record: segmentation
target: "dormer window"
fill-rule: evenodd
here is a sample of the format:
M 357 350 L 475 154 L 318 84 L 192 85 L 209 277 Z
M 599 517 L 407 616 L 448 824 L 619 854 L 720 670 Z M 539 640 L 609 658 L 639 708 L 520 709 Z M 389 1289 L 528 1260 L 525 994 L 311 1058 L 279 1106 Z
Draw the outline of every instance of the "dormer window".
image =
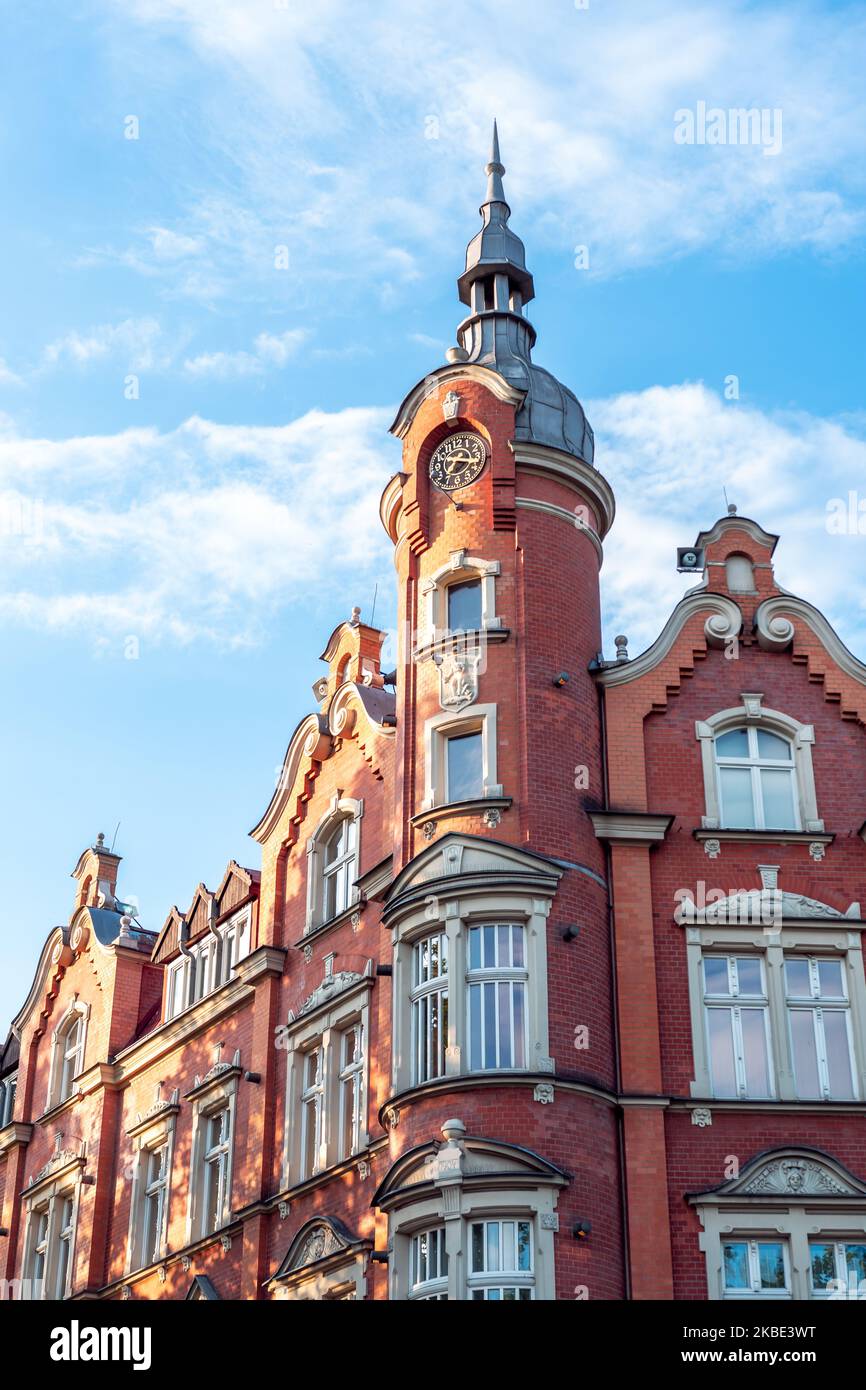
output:
M 722 828 L 799 830 L 793 749 L 789 740 L 764 728 L 752 726 L 732 729 L 716 737 L 715 743 Z

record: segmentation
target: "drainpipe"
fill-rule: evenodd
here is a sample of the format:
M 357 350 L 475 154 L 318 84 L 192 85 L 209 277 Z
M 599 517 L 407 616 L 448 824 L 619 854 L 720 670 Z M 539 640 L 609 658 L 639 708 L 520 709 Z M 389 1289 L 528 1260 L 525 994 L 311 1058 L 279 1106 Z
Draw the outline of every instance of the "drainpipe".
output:
M 618 1097 L 622 1090 L 616 951 L 615 941 L 612 857 L 610 843 L 605 841 L 605 862 L 607 879 L 609 947 L 611 967 L 611 1013 L 613 1024 L 614 1045 L 615 1089 Z M 631 1300 L 630 1252 L 624 1131 L 624 1115 L 621 1105 L 617 1106 L 617 1134 L 624 1284 L 625 1300 Z M 608 777 L 606 713 L 604 687 L 599 685 L 597 689 L 599 704 L 603 789 L 603 810 L 610 810 Z

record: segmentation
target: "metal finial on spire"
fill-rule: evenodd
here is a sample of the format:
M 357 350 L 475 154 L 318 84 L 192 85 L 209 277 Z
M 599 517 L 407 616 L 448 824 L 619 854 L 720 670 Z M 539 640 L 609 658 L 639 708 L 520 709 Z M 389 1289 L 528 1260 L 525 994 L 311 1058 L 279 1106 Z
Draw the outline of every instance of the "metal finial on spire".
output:
M 502 182 L 502 176 L 505 172 L 505 167 L 501 162 L 500 155 L 497 122 L 494 118 L 490 158 L 486 166 L 488 181 L 485 200 L 485 204 L 496 202 L 506 203 Z

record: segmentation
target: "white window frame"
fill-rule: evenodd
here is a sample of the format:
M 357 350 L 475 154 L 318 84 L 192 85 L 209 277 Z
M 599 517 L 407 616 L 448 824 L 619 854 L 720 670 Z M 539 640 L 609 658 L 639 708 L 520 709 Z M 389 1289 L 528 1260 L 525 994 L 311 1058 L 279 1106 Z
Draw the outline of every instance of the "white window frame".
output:
M 232 1065 L 216 1072 L 211 1080 L 208 1076 L 190 1094 L 193 1098 L 192 1128 L 193 1132 L 186 1230 L 186 1244 L 218 1233 L 232 1220 L 232 1197 L 238 1081 L 241 1069 L 238 1059 Z M 220 1147 L 225 1159 L 216 1229 L 207 1230 L 209 1184 L 212 1180 L 207 1165 L 214 1152 L 208 1145 L 210 1119 L 224 1110 L 227 1115 L 227 1135 Z
M 860 1301 L 866 1296 L 866 1282 L 862 1281 L 856 1287 L 850 1279 L 847 1266 L 846 1247 L 855 1245 L 866 1246 L 866 1233 L 847 1239 L 812 1233 L 808 1240 L 809 1256 L 808 1281 L 810 1299 L 826 1299 L 851 1298 Z M 822 1289 L 815 1288 L 812 1276 L 812 1245 L 828 1245 L 833 1248 L 835 1269 L 834 1281 L 835 1287 Z
M 849 1002 L 848 1014 L 855 1099 L 863 1099 L 866 1074 L 866 993 L 861 930 L 850 927 L 845 919 L 788 920 L 770 928 L 757 925 L 737 926 L 724 922 L 685 926 L 694 1074 L 690 1087 L 691 1097 L 729 1105 L 737 1102 L 729 1098 L 717 1098 L 713 1095 L 705 1019 L 702 956 L 707 955 L 762 955 L 770 1031 L 773 1095 L 778 1101 L 800 1101 L 796 1087 L 787 1000 L 784 959 L 810 956 L 840 958 Z M 829 1102 L 818 1099 L 801 1103 L 823 1106 Z
M 500 561 L 489 561 L 469 554 L 464 550 L 452 551 L 448 563 L 440 567 L 421 584 L 423 613 L 416 649 L 416 656 L 431 645 L 446 639 L 450 635 L 448 625 L 448 589 L 452 584 L 478 580 L 481 584 L 481 622 L 483 631 L 503 629 L 502 619 L 496 615 L 496 580 L 501 571 Z
M 357 904 L 360 897 L 356 882 L 351 884 L 348 905 L 332 919 L 326 919 L 324 913 L 325 894 L 324 849 L 332 834 L 341 820 L 351 818 L 354 822 L 355 832 L 354 858 L 356 871 L 354 876 L 357 881 L 361 871 L 361 833 L 364 808 L 364 801 L 335 794 L 330 803 L 327 811 L 317 825 L 307 841 L 307 898 L 305 932 L 308 933 L 328 924 L 328 920 L 337 920 Z
M 51 1061 L 48 1094 L 47 1111 L 69 1099 L 75 1093 L 74 1086 L 75 1078 L 83 1071 L 86 1046 L 87 1028 L 91 1007 L 76 997 L 70 1004 L 59 1021 L 52 1037 Z M 67 1039 L 77 1030 L 74 1048 L 70 1048 Z
M 754 1238 L 733 1233 L 722 1240 L 722 1280 L 723 1296 L 725 1300 L 748 1301 L 791 1301 L 792 1295 L 791 1262 L 789 1244 L 787 1237 L 777 1234 Z M 724 1282 L 724 1270 L 723 1247 L 729 1244 L 746 1244 L 749 1269 L 750 1288 L 729 1288 Z M 766 1289 L 761 1287 L 760 1278 L 760 1260 L 759 1247 L 764 1244 L 781 1245 L 785 1277 L 785 1287 L 781 1289 Z
M 323 1156 L 323 1134 L 325 1099 L 325 1070 L 326 1058 L 323 1038 L 318 1038 L 302 1054 L 302 1088 L 300 1098 L 301 1136 L 301 1162 L 299 1178 L 304 1181 L 316 1176 L 328 1162 Z
M 443 1012 L 446 1017 L 450 1009 L 448 935 L 442 929 L 419 936 L 413 943 L 410 1006 L 412 1022 L 412 1066 L 413 1084 L 421 1084 L 445 1076 L 448 1042 L 448 1026 L 446 1021 L 443 1034 Z M 432 1013 L 431 1004 L 434 998 L 439 1025 L 436 1035 L 437 1065 L 431 1067 L 430 1062 L 434 1039 L 434 1031 L 431 1024 Z M 440 969 L 433 975 L 425 966 L 425 961 L 430 959 L 430 944 L 435 940 L 437 944 L 436 957 Z
M 473 923 L 468 927 L 467 940 L 468 947 L 466 983 L 467 1037 L 470 1054 L 469 1061 L 473 1071 L 525 1070 L 528 1062 L 528 1021 L 529 993 L 525 923 L 506 920 L 494 922 Z M 499 928 L 509 929 L 509 944 L 513 947 L 513 932 L 519 932 L 522 946 L 523 965 L 472 966 L 472 941 L 474 932 L 482 933 L 482 950 L 484 931 L 489 928 L 496 932 L 496 954 L 498 959 L 500 941 Z M 494 986 L 495 1014 L 495 1042 L 496 1062 L 491 1068 L 484 1064 L 486 1025 L 485 991 L 487 986 Z M 500 1025 L 501 992 L 499 985 L 508 985 L 509 1014 L 509 1037 L 513 1061 L 500 1063 L 501 1030 Z M 480 991 L 480 1012 L 479 1017 L 482 1057 L 481 1065 L 472 1067 L 472 1032 L 473 988 Z M 517 989 L 521 990 L 523 1014 L 523 1054 L 521 1060 L 516 1060 L 515 995 Z
M 702 819 L 702 829 L 740 829 L 747 835 L 749 827 L 722 827 L 715 741 L 717 737 L 738 727 L 763 729 L 787 740 L 792 745 L 795 791 L 795 810 L 801 830 L 810 833 L 824 833 L 824 823 L 818 814 L 811 750 L 815 741 L 814 727 L 777 710 L 762 708 L 763 694 L 744 691 L 741 705 L 720 711 L 705 719 L 696 721 L 695 732 L 701 751 L 706 811 Z
M 534 1299 L 535 1287 L 535 1263 L 534 1256 L 535 1244 L 532 1219 L 527 1216 L 498 1216 L 471 1220 L 468 1224 L 467 1284 L 467 1299 L 477 1301 L 475 1293 L 480 1293 L 484 1301 L 491 1301 L 489 1297 L 495 1290 L 499 1295 L 498 1301 L 530 1301 Z M 498 1248 L 501 1253 L 506 1245 L 505 1235 L 509 1225 L 514 1227 L 514 1249 L 518 1248 L 520 1226 L 529 1226 L 529 1269 L 518 1269 L 516 1258 L 513 1265 L 503 1266 L 499 1270 L 487 1268 L 489 1231 L 496 1230 Z M 475 1229 L 480 1226 L 483 1231 L 484 1253 L 482 1267 L 476 1269 L 474 1240 Z M 503 1296 L 508 1289 L 517 1294 L 521 1291 L 529 1292 L 529 1299 L 519 1299 L 505 1300 Z
M 360 1151 L 366 1128 L 364 1111 L 365 1077 L 367 1058 L 366 1040 L 362 1021 L 358 1019 L 339 1030 L 338 1040 L 340 1069 L 338 1075 L 339 1099 L 339 1124 L 338 1159 L 345 1159 Z
M 286 1121 L 281 1184 L 286 1188 L 309 1181 L 340 1163 L 351 1161 L 369 1148 L 368 1118 L 370 1049 L 370 994 L 372 975 L 368 973 L 350 982 L 323 1005 L 290 1020 L 286 1027 L 285 1044 L 287 1055 Z M 357 1087 L 358 1103 L 355 1140 L 358 1147 L 350 1154 L 343 1153 L 343 1086 L 347 1073 L 342 1064 L 343 1035 L 356 1024 L 361 1030 L 362 1057 L 350 1068 Z M 317 1160 L 314 1173 L 306 1172 L 305 1149 L 309 1119 L 307 1109 L 315 1104 L 319 1107 Z M 321 1050 L 321 1074 L 315 1090 L 306 1085 L 307 1056 L 313 1047 Z
M 235 975 L 235 966 L 249 954 L 251 941 L 251 912 L 248 906 L 217 927 L 218 946 L 214 987 L 219 988 Z
M 15 1071 L 6 1076 L 0 1083 L 0 1130 L 10 1123 L 13 1117 L 18 1076 L 19 1072 Z
M 471 704 L 459 713 L 443 712 L 428 719 L 424 725 L 425 792 L 421 809 L 426 811 L 449 804 L 447 784 L 447 756 L 446 741 L 450 736 L 481 732 L 482 786 L 478 800 L 503 797 L 503 789 L 497 778 L 497 707 L 495 703 Z
M 127 1131 L 132 1141 L 133 1149 L 129 1224 L 127 1240 L 126 1274 L 166 1258 L 169 1248 L 169 1224 L 171 1211 L 176 1121 L 179 1110 L 179 1089 L 175 1089 L 170 1098 L 155 1105 L 152 1110 Z M 148 1181 L 148 1166 L 152 1155 L 157 1152 L 165 1152 L 165 1175 L 163 1181 L 163 1195 L 153 1249 L 149 1251 L 146 1244 L 148 1192 L 151 1185 Z
M 701 964 L 708 959 L 724 959 L 727 965 L 729 992 L 725 994 L 708 994 L 704 983 L 703 991 L 707 1057 L 711 1056 L 710 1039 L 710 1013 L 728 1013 L 731 1033 L 737 1095 L 729 1099 L 767 1099 L 775 1096 L 775 1068 L 766 975 L 765 956 L 751 952 L 724 954 L 713 952 L 704 952 Z M 743 1009 L 762 1012 L 768 1083 L 768 1090 L 764 1094 L 754 1095 L 749 1093 L 741 1015 Z M 763 989 L 759 995 L 741 994 L 738 981 L 738 961 L 745 958 L 758 961 Z M 716 1096 L 715 1081 L 711 1092 Z
M 389 1217 L 389 1244 L 393 1251 L 389 1264 L 390 1301 L 472 1301 L 472 1290 L 509 1287 L 531 1288 L 533 1300 L 555 1300 L 554 1233 L 559 1223 L 555 1216 L 557 1189 L 549 1187 L 479 1190 L 468 1192 L 459 1184 L 446 1206 L 440 1192 L 392 1210 Z M 498 1221 L 528 1222 L 530 1226 L 532 1272 L 482 1273 L 472 1271 L 471 1243 L 473 1225 Z M 433 1280 L 417 1281 L 416 1238 L 440 1229 L 444 1231 L 444 1247 L 447 1260 L 446 1275 Z
M 785 970 L 787 1023 L 795 1083 L 797 1087 L 792 1014 L 795 1010 L 811 1012 L 821 1097 L 799 1097 L 803 1099 L 852 1099 L 857 1097 L 857 1067 L 852 1029 L 850 1000 L 848 994 L 844 962 L 837 956 L 829 957 L 840 962 L 842 993 L 837 997 L 821 995 L 818 961 L 829 958 L 803 953 L 787 952 L 784 961 L 802 960 L 808 964 L 810 979 L 810 997 L 791 995 L 787 985 L 788 974 Z M 829 1012 L 840 1013 L 844 1015 L 853 1097 L 834 1097 L 831 1093 L 824 1015 Z
M 790 739 L 779 734 L 775 731 L 752 725 L 741 725 L 717 734 L 714 743 L 717 784 L 717 796 L 720 812 L 720 828 L 792 831 L 799 832 L 801 828 L 793 743 Z M 787 826 L 767 826 L 762 774 L 765 770 L 783 772 L 787 777 L 791 792 L 791 803 L 794 823 Z M 743 826 L 729 820 L 725 813 L 722 774 L 724 770 L 742 771 L 749 774 L 751 808 L 755 825 Z M 738 757 L 720 752 L 718 741 L 730 733 L 743 731 L 747 736 L 748 752 L 745 757 Z M 785 759 L 772 759 L 762 756 L 758 744 L 758 732 L 765 732 L 782 741 L 790 756 Z
M 76 1163 L 76 1172 L 70 1176 L 68 1172 L 44 1183 L 26 1199 L 21 1292 L 22 1298 L 31 1301 L 57 1301 L 67 1298 L 72 1291 L 80 1184 L 80 1165 Z M 35 1266 L 40 1255 L 43 1259 L 42 1281 L 36 1281 Z M 66 1203 L 70 1204 L 70 1218 L 64 1226 L 60 1225 Z M 66 1250 L 65 1269 L 60 1255 L 65 1244 Z M 57 1283 L 62 1269 L 63 1273 L 62 1287 Z M 45 1217 L 44 1234 L 39 1223 Z
M 448 1301 L 448 1254 L 446 1240 L 446 1229 L 444 1223 L 412 1234 L 409 1240 L 411 1267 L 408 1298 L 413 1301 Z M 431 1262 L 435 1272 L 431 1277 L 430 1270 Z

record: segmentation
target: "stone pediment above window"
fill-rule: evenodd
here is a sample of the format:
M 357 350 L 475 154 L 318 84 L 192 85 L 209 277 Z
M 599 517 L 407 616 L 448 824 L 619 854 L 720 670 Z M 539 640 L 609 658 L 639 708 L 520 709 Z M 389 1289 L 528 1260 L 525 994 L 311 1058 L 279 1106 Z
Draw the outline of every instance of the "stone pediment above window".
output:
M 453 1119 L 442 1126 L 444 1141 L 435 1141 L 407 1152 L 394 1164 L 374 1196 L 373 1205 L 385 1211 L 418 1199 L 418 1189 L 422 1187 L 461 1184 L 486 1190 L 500 1187 L 509 1191 L 526 1187 L 534 1189 L 541 1185 L 557 1187 L 564 1186 L 568 1179 L 563 1172 L 533 1151 L 493 1140 L 466 1135 L 462 1122 Z
M 675 920 L 682 925 L 709 925 L 722 924 L 747 926 L 766 925 L 791 921 L 823 921 L 861 923 L 861 905 L 857 902 L 852 903 L 845 912 L 804 895 L 773 889 L 742 890 L 728 894 L 716 901 L 702 903 L 690 897 L 680 901 L 675 913 Z
M 341 996 L 361 984 L 366 980 L 372 983 L 373 971 L 373 960 L 368 958 L 363 972 L 344 970 L 326 974 L 315 990 L 305 999 L 296 1012 L 289 1010 L 289 1022 L 304 1017 Z
M 712 1190 L 689 1195 L 689 1202 L 702 1207 L 718 1204 L 734 1205 L 746 1198 L 765 1200 L 777 1199 L 787 1204 L 796 1199 L 849 1201 L 855 1198 L 858 1204 L 866 1203 L 866 1184 L 845 1169 L 842 1164 L 819 1151 L 806 1148 L 792 1148 L 763 1154 L 748 1164 L 740 1175 Z
M 556 862 L 543 856 L 492 840 L 455 833 L 450 833 L 415 857 L 396 878 L 386 897 L 386 920 L 396 909 L 429 891 L 431 885 L 437 884 L 455 889 L 465 887 L 472 879 L 491 886 L 519 886 L 528 891 L 545 895 L 554 893 L 563 870 Z
M 336 1218 L 314 1218 L 303 1226 L 296 1236 L 275 1277 L 279 1279 L 307 1269 L 312 1265 L 339 1254 L 353 1254 L 364 1242 L 353 1236 L 346 1226 Z

